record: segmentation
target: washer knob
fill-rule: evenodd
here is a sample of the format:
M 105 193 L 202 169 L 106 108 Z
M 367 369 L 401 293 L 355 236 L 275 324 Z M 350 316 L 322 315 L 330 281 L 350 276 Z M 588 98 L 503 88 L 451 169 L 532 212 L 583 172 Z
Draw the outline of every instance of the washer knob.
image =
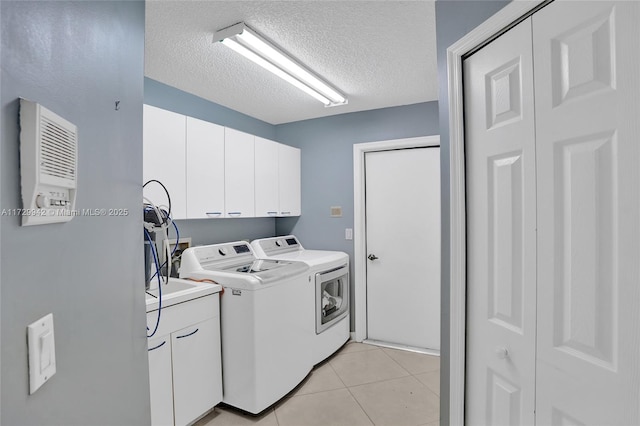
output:
M 283 244 L 283 240 L 276 240 L 276 242 L 275 243 L 277 247 L 281 247 Z
M 228 252 L 226 247 L 220 247 L 218 251 L 220 255 L 225 256 L 226 256 Z

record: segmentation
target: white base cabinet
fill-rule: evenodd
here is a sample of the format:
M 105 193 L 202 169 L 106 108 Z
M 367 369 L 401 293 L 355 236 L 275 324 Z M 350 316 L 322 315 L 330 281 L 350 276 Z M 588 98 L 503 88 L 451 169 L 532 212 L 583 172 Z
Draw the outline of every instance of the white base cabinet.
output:
M 149 339 L 148 344 L 149 374 L 152 425 L 174 425 L 173 393 L 173 384 L 171 364 L 171 346 L 169 336 L 163 336 L 159 338 Z
M 222 387 L 219 308 L 219 294 L 214 294 L 162 309 L 161 322 L 155 337 L 148 342 L 150 387 L 151 415 L 152 425 L 157 426 L 173 425 L 178 426 L 190 424 L 222 401 Z M 147 322 L 150 329 L 154 329 L 157 316 L 157 310 L 147 313 Z

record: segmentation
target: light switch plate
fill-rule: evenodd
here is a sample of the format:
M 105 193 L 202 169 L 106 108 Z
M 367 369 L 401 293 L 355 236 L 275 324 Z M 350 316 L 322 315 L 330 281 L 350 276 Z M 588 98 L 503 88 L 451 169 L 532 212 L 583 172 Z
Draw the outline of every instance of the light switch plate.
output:
M 53 315 L 49 314 L 29 325 L 27 329 L 28 335 L 29 371 L 30 394 L 32 394 L 37 390 L 56 373 L 55 347 L 54 334 Z
M 345 239 L 348 240 L 353 240 L 353 229 L 351 228 L 346 228 L 345 231 Z

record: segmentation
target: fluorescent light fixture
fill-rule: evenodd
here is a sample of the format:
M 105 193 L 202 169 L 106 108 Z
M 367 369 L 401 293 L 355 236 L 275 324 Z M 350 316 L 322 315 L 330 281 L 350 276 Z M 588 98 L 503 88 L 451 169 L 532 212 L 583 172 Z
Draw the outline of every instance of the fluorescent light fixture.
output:
M 218 41 L 291 84 L 320 101 L 326 106 L 347 105 L 346 97 L 330 86 L 265 39 L 245 24 L 241 22 L 214 33 L 214 43 Z

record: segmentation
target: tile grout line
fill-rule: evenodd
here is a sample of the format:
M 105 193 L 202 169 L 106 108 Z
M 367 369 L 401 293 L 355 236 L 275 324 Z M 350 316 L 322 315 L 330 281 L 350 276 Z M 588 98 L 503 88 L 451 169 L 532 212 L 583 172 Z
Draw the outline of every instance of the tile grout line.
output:
M 338 378 L 343 384 L 353 399 L 360 408 L 365 415 L 369 420 L 371 424 L 375 426 L 375 424 L 373 420 L 355 396 L 351 391 L 350 387 L 345 384 L 343 380 L 330 362 L 329 361 L 329 365 L 334 372 Z

